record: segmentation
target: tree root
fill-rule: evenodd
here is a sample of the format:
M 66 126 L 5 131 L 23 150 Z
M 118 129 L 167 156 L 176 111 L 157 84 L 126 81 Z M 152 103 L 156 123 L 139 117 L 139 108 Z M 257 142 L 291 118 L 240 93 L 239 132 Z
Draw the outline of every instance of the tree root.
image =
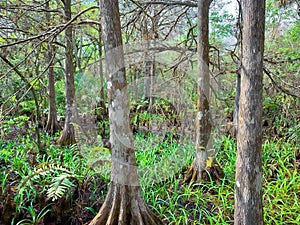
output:
M 197 166 L 196 157 L 189 169 L 185 172 L 184 181 L 184 183 L 189 183 L 189 184 L 205 182 L 213 181 L 217 183 L 220 183 L 220 181 L 224 176 L 224 174 L 221 168 L 215 160 L 214 159 L 210 166 L 207 162 L 206 168 L 201 171 L 200 172 Z
M 56 142 L 58 145 L 62 146 L 66 146 L 71 145 L 76 143 L 74 127 L 72 125 L 68 125 L 72 127 L 70 127 L 65 128 L 67 127 L 65 126 L 63 131 L 62 132 L 60 136 Z
M 52 135 L 53 135 L 58 131 L 62 129 L 57 120 L 51 116 L 49 116 L 46 126 L 45 131 L 46 129 L 46 132 Z
M 140 186 L 132 186 L 116 184 L 111 181 L 110 188 L 105 201 L 99 212 L 93 220 L 88 225 L 163 225 L 163 223 L 148 207 L 145 203 L 142 196 Z

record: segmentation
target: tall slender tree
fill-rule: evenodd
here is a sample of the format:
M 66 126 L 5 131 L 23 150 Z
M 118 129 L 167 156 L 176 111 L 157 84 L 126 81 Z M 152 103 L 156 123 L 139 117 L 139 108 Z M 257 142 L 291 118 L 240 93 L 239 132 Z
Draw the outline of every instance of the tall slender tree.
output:
M 212 127 L 210 104 L 210 85 L 209 62 L 209 7 L 212 1 L 210 0 L 198 0 L 198 43 L 197 47 L 198 65 L 197 95 L 197 104 L 196 127 L 196 155 L 194 160 L 190 168 L 187 172 L 185 179 L 187 181 L 193 182 L 197 182 L 208 179 L 207 172 L 215 174 L 217 177 L 221 176 L 222 172 L 218 166 L 213 161 L 209 164 L 207 163 L 209 155 L 208 152 L 208 148 L 209 140 L 211 135 Z M 213 164 L 216 165 L 214 170 Z
M 243 24 L 242 55 L 241 78 L 241 87 L 240 100 L 237 141 L 236 181 L 235 204 L 235 224 L 240 225 L 263 224 L 262 189 L 262 99 L 263 75 L 264 36 L 265 26 L 265 0 L 244 0 L 242 5 L 243 11 Z
M 138 177 L 136 162 L 133 146 L 133 142 L 132 133 L 130 128 L 129 115 L 129 105 L 126 85 L 126 77 L 124 65 L 124 58 L 122 44 L 122 40 L 118 0 L 101 0 L 100 5 L 103 27 L 103 37 L 106 56 L 108 97 L 110 126 L 110 137 L 112 161 L 112 167 L 110 187 L 105 201 L 99 212 L 89 225 L 150 225 L 163 224 L 159 218 L 150 210 L 143 199 Z
M 51 134 L 53 134 L 57 132 L 57 131 L 61 129 L 61 128 L 57 120 L 57 111 L 55 93 L 55 84 L 54 71 L 54 67 L 55 49 L 53 48 L 51 39 L 48 43 L 48 52 L 47 57 L 49 62 L 48 77 L 48 98 L 49 104 L 48 102 L 49 107 L 48 118 L 45 130 Z M 46 10 L 48 10 L 46 13 L 46 21 L 51 21 L 51 18 L 49 1 L 46 1 L 45 4 Z
M 66 44 L 65 55 L 65 85 L 66 101 L 66 105 L 65 122 L 63 131 L 57 142 L 61 145 L 69 145 L 75 143 L 75 132 L 74 127 L 72 124 L 72 118 L 74 119 L 76 112 L 75 89 L 74 79 L 73 46 L 73 40 L 72 27 L 71 25 L 66 28 L 65 33 L 65 40 Z M 65 20 L 70 22 L 71 18 L 71 0 L 63 0 L 64 6 Z
M 61 128 L 57 120 L 57 110 L 56 106 L 55 87 L 54 68 L 54 63 L 55 51 L 53 47 L 51 42 L 49 42 L 48 45 L 48 58 L 49 62 L 48 77 L 48 101 L 49 101 L 48 105 L 49 109 L 47 122 L 45 130 L 49 133 L 53 135 L 54 134 L 59 130 L 61 130 Z
M 102 31 L 102 27 L 101 25 L 97 26 L 99 27 L 98 45 L 99 66 L 99 70 L 100 88 L 100 100 L 97 106 L 98 109 L 96 111 L 97 119 L 98 121 L 102 121 L 102 125 L 100 129 L 101 129 L 101 136 L 104 140 L 105 136 L 105 129 L 106 131 L 105 123 L 103 122 L 105 119 L 106 121 L 108 117 L 107 108 L 105 104 L 104 79 L 103 59 L 103 48 Z

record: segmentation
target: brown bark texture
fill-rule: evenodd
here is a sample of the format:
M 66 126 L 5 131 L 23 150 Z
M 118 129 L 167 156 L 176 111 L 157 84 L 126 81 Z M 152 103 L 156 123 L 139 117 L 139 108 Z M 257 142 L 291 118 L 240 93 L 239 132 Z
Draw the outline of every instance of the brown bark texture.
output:
M 47 122 L 45 130 L 50 134 L 54 135 L 57 131 L 61 130 L 61 128 L 57 120 L 57 110 L 56 106 L 55 89 L 54 68 L 53 70 L 54 62 L 54 50 L 50 43 L 48 43 L 48 58 L 50 63 L 48 73 L 48 86 L 49 92 L 48 97 L 49 105 L 49 109 Z
M 52 40 L 50 40 L 48 44 L 48 55 L 47 55 L 49 63 L 48 76 L 48 92 L 49 90 L 48 96 L 49 106 L 48 104 L 49 109 L 47 122 L 45 130 L 50 134 L 53 135 L 58 131 L 62 129 L 61 128 L 57 120 L 57 110 L 56 106 L 55 89 L 54 67 L 55 50 L 52 45 Z M 51 13 L 47 11 L 46 16 L 46 21 L 50 21 L 51 19 Z M 49 1 L 46 1 L 45 4 L 46 9 L 49 10 L 50 6 Z
M 163 224 L 159 218 L 150 210 L 143 199 L 141 189 L 138 179 L 136 161 L 133 146 L 133 138 L 129 121 L 129 106 L 125 73 L 120 20 L 118 0 L 101 0 L 100 5 L 103 28 L 103 37 L 106 56 L 107 81 L 110 125 L 110 136 L 112 164 L 111 180 L 109 190 L 104 203 L 96 217 L 90 223 L 90 225 L 150 225 Z
M 256 225 L 263 224 L 262 189 L 262 99 L 263 73 L 264 34 L 265 26 L 265 0 L 243 0 L 243 29 L 242 52 L 241 86 L 237 141 L 236 179 L 234 225 Z
M 240 96 L 241 76 L 239 71 L 238 70 L 236 81 L 236 92 L 234 105 L 233 120 L 233 132 L 231 132 L 234 137 L 236 137 L 238 130 L 238 120 L 239 106 Z
M 223 176 L 221 168 L 217 164 L 215 160 L 208 166 L 207 159 L 208 161 L 208 151 L 207 146 L 211 135 L 212 127 L 211 115 L 209 102 L 210 88 L 209 59 L 209 8 L 210 2 L 206 0 L 198 0 L 198 43 L 197 47 L 198 61 L 198 73 L 197 104 L 196 127 L 196 155 L 194 160 L 191 166 L 187 172 L 186 171 L 185 182 L 190 182 L 190 183 L 203 181 L 208 180 L 211 178 L 219 179 Z
M 76 111 L 75 92 L 74 75 L 73 52 L 73 41 L 72 26 L 68 26 L 65 31 L 65 40 L 66 44 L 65 55 L 65 82 L 66 102 L 66 106 L 65 121 L 64 128 L 61 135 L 57 141 L 58 144 L 63 146 L 70 145 L 75 143 L 75 132 L 73 124 L 72 126 L 72 121 L 75 121 Z M 71 20 L 71 0 L 64 0 L 64 6 L 65 20 L 67 21 Z

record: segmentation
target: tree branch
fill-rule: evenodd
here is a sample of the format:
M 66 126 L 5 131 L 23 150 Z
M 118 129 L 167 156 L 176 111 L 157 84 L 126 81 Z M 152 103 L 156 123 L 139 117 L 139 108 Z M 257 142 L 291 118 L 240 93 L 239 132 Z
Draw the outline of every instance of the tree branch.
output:
M 99 7 L 97 6 L 92 6 L 82 11 L 77 14 L 69 21 L 65 24 L 61 24 L 54 27 L 50 30 L 46 32 L 29 38 L 25 39 L 12 43 L 1 45 L 0 44 L 0 48 L 3 48 L 12 46 L 16 45 L 30 41 L 44 37 L 48 35 L 50 36 L 46 38 L 42 41 L 45 41 L 50 37 L 54 35 L 57 35 L 63 31 L 69 26 L 79 17 L 83 14 L 90 10 L 95 9 L 99 9 Z
M 197 1 L 158 1 L 152 2 L 154 1 L 150 1 L 148 2 L 144 2 L 139 4 L 146 5 L 158 5 L 175 6 L 184 6 L 193 7 L 197 7 Z

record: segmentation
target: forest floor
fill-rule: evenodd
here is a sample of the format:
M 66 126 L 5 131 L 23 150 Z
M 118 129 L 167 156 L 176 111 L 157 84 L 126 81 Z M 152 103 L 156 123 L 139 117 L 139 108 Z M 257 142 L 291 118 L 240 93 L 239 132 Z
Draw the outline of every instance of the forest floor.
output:
M 0 139 L 0 225 L 24 224 L 49 225 L 81 225 L 91 220 L 99 210 L 105 198 L 109 184 L 110 174 L 110 154 L 108 149 L 96 144 L 92 145 L 81 144 L 68 147 L 57 147 L 48 135 L 43 135 L 44 151 L 39 152 L 30 135 L 22 134 Z M 225 174 L 222 180 L 190 185 L 183 182 L 184 173 L 193 160 L 194 150 L 193 144 L 181 142 L 171 136 L 164 138 L 151 134 L 136 134 L 135 145 L 140 180 L 145 200 L 152 210 L 161 217 L 166 224 L 233 224 L 234 197 L 235 157 L 236 146 L 235 140 L 229 136 L 224 136 L 213 142 L 213 146 L 217 160 Z M 263 147 L 263 188 L 264 216 L 266 224 L 299 224 L 300 218 L 300 157 L 296 139 L 282 138 L 266 138 Z

